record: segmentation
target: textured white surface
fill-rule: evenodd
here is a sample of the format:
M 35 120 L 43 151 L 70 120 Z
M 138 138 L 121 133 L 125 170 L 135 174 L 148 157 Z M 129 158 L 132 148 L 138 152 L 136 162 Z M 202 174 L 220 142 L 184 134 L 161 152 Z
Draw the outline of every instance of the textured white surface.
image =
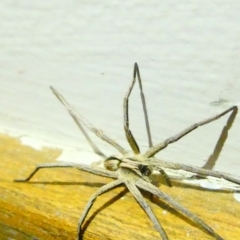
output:
M 123 130 L 122 100 L 132 78 L 133 62 L 139 63 L 146 99 L 154 144 L 178 132 L 193 123 L 220 112 L 232 104 L 239 104 L 240 99 L 240 27 L 240 2 L 236 0 L 228 1 L 150 1 L 130 1 L 126 2 L 114 1 L 97 2 L 87 1 L 73 1 L 61 2 L 52 0 L 48 1 L 17 1 L 1 0 L 0 5 L 0 79 L 1 87 L 0 130 L 19 133 L 62 146 L 77 148 L 81 151 L 91 151 L 90 147 L 65 110 L 49 90 L 49 85 L 53 85 L 68 101 L 94 125 L 117 140 L 123 146 L 127 147 Z M 228 117 L 226 116 L 216 122 L 197 130 L 175 144 L 162 151 L 158 156 L 164 159 L 193 165 L 202 166 L 211 155 Z M 240 117 L 237 116 L 213 169 L 240 175 Z M 147 140 L 138 88 L 135 88 L 130 100 L 130 126 L 142 150 L 147 149 Z M 98 146 L 106 153 L 116 153 L 113 149 L 94 137 Z
M 238 201 L 240 202 L 240 193 L 234 193 L 234 198 Z

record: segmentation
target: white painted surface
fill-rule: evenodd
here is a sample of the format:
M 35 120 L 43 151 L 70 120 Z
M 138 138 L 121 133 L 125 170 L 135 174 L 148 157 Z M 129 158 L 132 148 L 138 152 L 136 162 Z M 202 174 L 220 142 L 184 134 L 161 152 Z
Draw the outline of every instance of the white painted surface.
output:
M 49 85 L 53 85 L 68 101 L 94 125 L 117 140 L 124 147 L 128 148 L 123 131 L 122 99 L 131 81 L 134 62 L 138 62 L 143 82 L 154 144 L 159 142 L 183 129 L 193 123 L 220 112 L 233 104 L 239 104 L 240 99 L 240 2 L 236 0 L 228 1 L 150 1 L 130 1 L 126 2 L 116 1 L 95 2 L 89 1 L 69 1 L 65 2 L 53 1 L 17 1 L 1 0 L 0 5 L 0 79 L 1 87 L 0 130 L 32 137 L 62 146 L 77 148 L 81 151 L 91 151 L 90 147 L 65 110 L 49 90 Z M 229 116 L 226 116 L 216 122 L 197 130 L 175 144 L 162 151 L 158 156 L 164 159 L 193 165 L 202 166 L 211 154 Z M 240 118 L 238 114 L 230 131 L 214 169 L 236 174 L 240 176 Z M 130 126 L 142 150 L 147 149 L 147 140 L 138 88 L 135 88 L 130 100 Z M 98 146 L 106 153 L 116 153 L 113 149 L 94 137 Z M 224 104 L 216 104 L 220 102 L 228 101 Z
M 238 201 L 240 202 L 240 193 L 234 193 L 234 198 Z

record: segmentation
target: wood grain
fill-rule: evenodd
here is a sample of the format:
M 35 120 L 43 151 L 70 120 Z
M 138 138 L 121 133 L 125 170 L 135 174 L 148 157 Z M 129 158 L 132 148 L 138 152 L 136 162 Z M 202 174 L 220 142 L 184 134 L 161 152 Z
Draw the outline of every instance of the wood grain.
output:
M 42 239 L 46 240 L 61 239 L 75 239 L 78 219 L 89 198 L 98 188 L 112 180 L 73 169 L 47 169 L 39 171 L 30 183 L 15 183 L 12 179 L 25 177 L 38 163 L 53 162 L 61 153 L 60 149 L 45 148 L 40 151 L 35 150 L 30 147 L 22 145 L 19 140 L 1 134 L 0 149 L 0 239 Z M 153 240 L 161 239 L 148 218 L 131 195 L 122 186 L 99 197 L 90 212 L 84 225 L 85 230 L 83 239 L 122 239 L 136 239 Z M 161 184 L 161 190 L 170 195 L 200 217 L 225 239 L 230 240 L 240 238 L 240 203 L 233 199 L 233 193 L 223 192 L 212 192 L 200 189 L 188 188 L 182 185 L 177 185 L 171 188 Z M 145 193 L 143 193 L 168 235 L 170 240 L 195 239 L 214 239 L 189 220 L 175 211 L 167 205 Z

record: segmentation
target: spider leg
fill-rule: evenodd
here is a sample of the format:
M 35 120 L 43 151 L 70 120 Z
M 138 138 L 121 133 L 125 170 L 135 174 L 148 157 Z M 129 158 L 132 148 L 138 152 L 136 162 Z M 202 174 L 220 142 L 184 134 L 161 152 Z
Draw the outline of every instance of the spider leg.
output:
M 91 147 L 92 147 L 93 151 L 100 156 L 104 157 L 105 159 L 106 157 L 107 156 L 103 153 L 101 151 L 91 139 L 85 130 L 82 126 L 82 125 L 78 119 L 77 120 L 76 116 L 71 114 L 71 118 L 72 117 L 74 121 L 77 125 L 81 131 Z M 53 89 L 50 90 L 54 91 Z M 56 95 L 55 92 L 54 94 Z M 70 106 L 69 103 L 68 105 Z
M 157 219 L 152 210 L 145 200 L 144 199 L 142 195 L 133 182 L 126 181 L 123 183 L 125 183 L 127 187 L 139 204 L 144 210 L 147 214 L 150 219 L 154 225 L 155 229 L 159 232 L 160 235 L 163 240 L 167 240 L 169 239 L 163 228 Z
M 131 148 L 135 154 L 139 154 L 140 152 L 139 146 L 138 145 L 136 141 L 129 128 L 129 122 L 128 103 L 129 97 L 133 88 L 134 85 L 136 81 L 136 74 L 138 70 L 138 66 L 135 62 L 134 66 L 133 77 L 133 79 L 129 88 L 124 98 L 123 103 L 124 121 L 124 129 L 127 140 Z
M 157 144 L 148 150 L 146 152 L 143 156 L 148 158 L 155 155 L 157 153 L 161 150 L 167 147 L 168 145 L 177 141 L 192 131 L 201 126 L 207 124 L 216 120 L 223 116 L 229 112 L 233 111 L 235 115 L 237 112 L 238 108 L 237 106 L 233 106 L 219 114 L 216 115 L 200 122 L 194 124 L 177 134 L 165 140 L 164 142 Z
M 81 238 L 81 233 L 82 235 L 81 229 L 82 231 L 81 227 L 88 213 L 91 208 L 97 197 L 110 190 L 123 183 L 123 181 L 122 179 L 118 179 L 105 185 L 98 189 L 92 196 L 89 200 L 78 222 L 78 228 L 77 233 L 78 238 L 76 239 L 80 240 Z
M 91 147 L 92 147 L 93 151 L 98 155 L 104 158 L 108 157 L 96 146 L 96 145 L 91 139 L 83 127 L 78 119 L 73 115 L 71 115 L 71 116 L 76 124 L 79 128 L 86 139 Z
M 23 179 L 16 179 L 13 181 L 18 182 L 26 182 L 30 180 L 38 171 L 39 169 L 48 168 L 76 168 L 76 169 L 92 173 L 98 175 L 111 178 L 117 178 L 117 173 L 102 169 L 97 169 L 87 165 L 74 163 L 58 162 L 55 163 L 47 163 L 38 165 L 29 175 L 29 176 Z
M 166 194 L 160 191 L 158 188 L 151 184 L 144 181 L 145 180 L 139 179 L 136 183 L 137 186 L 142 189 L 152 193 L 172 206 L 176 209 L 181 213 L 188 217 L 190 219 L 195 222 L 208 232 L 218 240 L 223 240 L 223 238 L 218 235 L 218 234 L 214 232 L 214 230 L 210 227 L 197 216 L 189 211 L 189 210 L 178 203 L 176 201 Z
M 65 107 L 68 111 L 69 113 L 77 124 L 78 126 L 82 124 L 91 131 L 97 136 L 101 139 L 109 144 L 115 148 L 122 154 L 126 154 L 128 152 L 123 148 L 116 142 L 103 133 L 103 131 L 98 129 L 97 129 L 92 125 L 85 119 L 73 109 L 60 93 L 55 89 L 51 86 L 50 87 L 50 88 L 54 94 Z
M 140 152 L 140 150 L 136 141 L 134 137 L 129 128 L 129 116 L 128 109 L 129 109 L 128 105 L 129 105 L 128 101 L 132 90 L 135 84 L 136 80 L 136 75 L 138 80 L 140 90 L 140 94 L 143 108 L 144 116 L 147 132 L 148 137 L 148 141 L 149 147 L 152 147 L 152 142 L 150 128 L 147 111 L 145 97 L 143 91 L 142 82 L 141 80 L 139 68 L 137 63 L 134 64 L 133 79 L 127 92 L 124 98 L 123 102 L 124 122 L 124 129 L 127 140 L 131 148 L 135 154 L 141 153 Z
M 161 168 L 157 168 L 157 170 L 161 173 L 164 178 L 166 182 L 169 187 L 172 187 L 172 184 L 170 178 L 166 172 Z
M 148 118 L 147 110 L 146 106 L 146 102 L 145 97 L 143 91 L 142 82 L 141 80 L 139 68 L 137 63 L 135 63 L 134 68 L 135 69 L 136 67 L 136 71 L 138 79 L 139 86 L 140 90 L 140 94 L 142 102 L 143 109 L 145 121 L 146 129 L 147 129 L 148 141 L 149 148 L 153 146 L 151 134 L 149 121 Z
M 178 170 L 183 170 L 198 174 L 205 176 L 210 176 L 218 178 L 222 178 L 229 181 L 240 185 L 240 179 L 235 179 L 237 178 L 232 177 L 228 174 L 217 171 L 209 170 L 198 167 L 190 166 L 182 164 L 174 163 L 163 161 L 159 159 L 151 159 L 150 157 L 150 164 L 168 168 Z

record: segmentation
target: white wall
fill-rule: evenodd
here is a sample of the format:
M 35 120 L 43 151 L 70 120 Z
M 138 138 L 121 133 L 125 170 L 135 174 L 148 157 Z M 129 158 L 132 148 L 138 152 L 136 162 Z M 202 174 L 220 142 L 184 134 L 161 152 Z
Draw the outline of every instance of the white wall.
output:
M 91 1 L 17 1 L 1 0 L 0 5 L 0 104 L 0 131 L 20 134 L 61 146 L 76 148 L 80 151 L 91 151 L 90 147 L 65 110 L 49 90 L 49 85 L 53 85 L 78 111 L 94 125 L 117 140 L 122 145 L 127 147 L 123 129 L 122 100 L 131 81 L 134 62 L 138 62 L 142 76 L 154 144 L 163 140 L 193 123 L 220 112 L 234 104 L 239 104 L 240 88 L 240 2 L 236 0 L 228 1 L 129 1 L 107 1 L 103 2 Z M 202 166 L 212 153 L 228 117 L 226 116 L 216 122 L 203 127 L 161 152 L 158 156 L 167 160 Z M 240 175 L 240 118 L 238 114 L 225 142 L 214 169 Z M 136 88 L 130 101 L 130 126 L 142 150 L 147 149 L 147 140 L 138 88 Z M 101 149 L 109 154 L 115 151 L 93 138 Z M 220 100 L 226 100 L 223 105 Z

